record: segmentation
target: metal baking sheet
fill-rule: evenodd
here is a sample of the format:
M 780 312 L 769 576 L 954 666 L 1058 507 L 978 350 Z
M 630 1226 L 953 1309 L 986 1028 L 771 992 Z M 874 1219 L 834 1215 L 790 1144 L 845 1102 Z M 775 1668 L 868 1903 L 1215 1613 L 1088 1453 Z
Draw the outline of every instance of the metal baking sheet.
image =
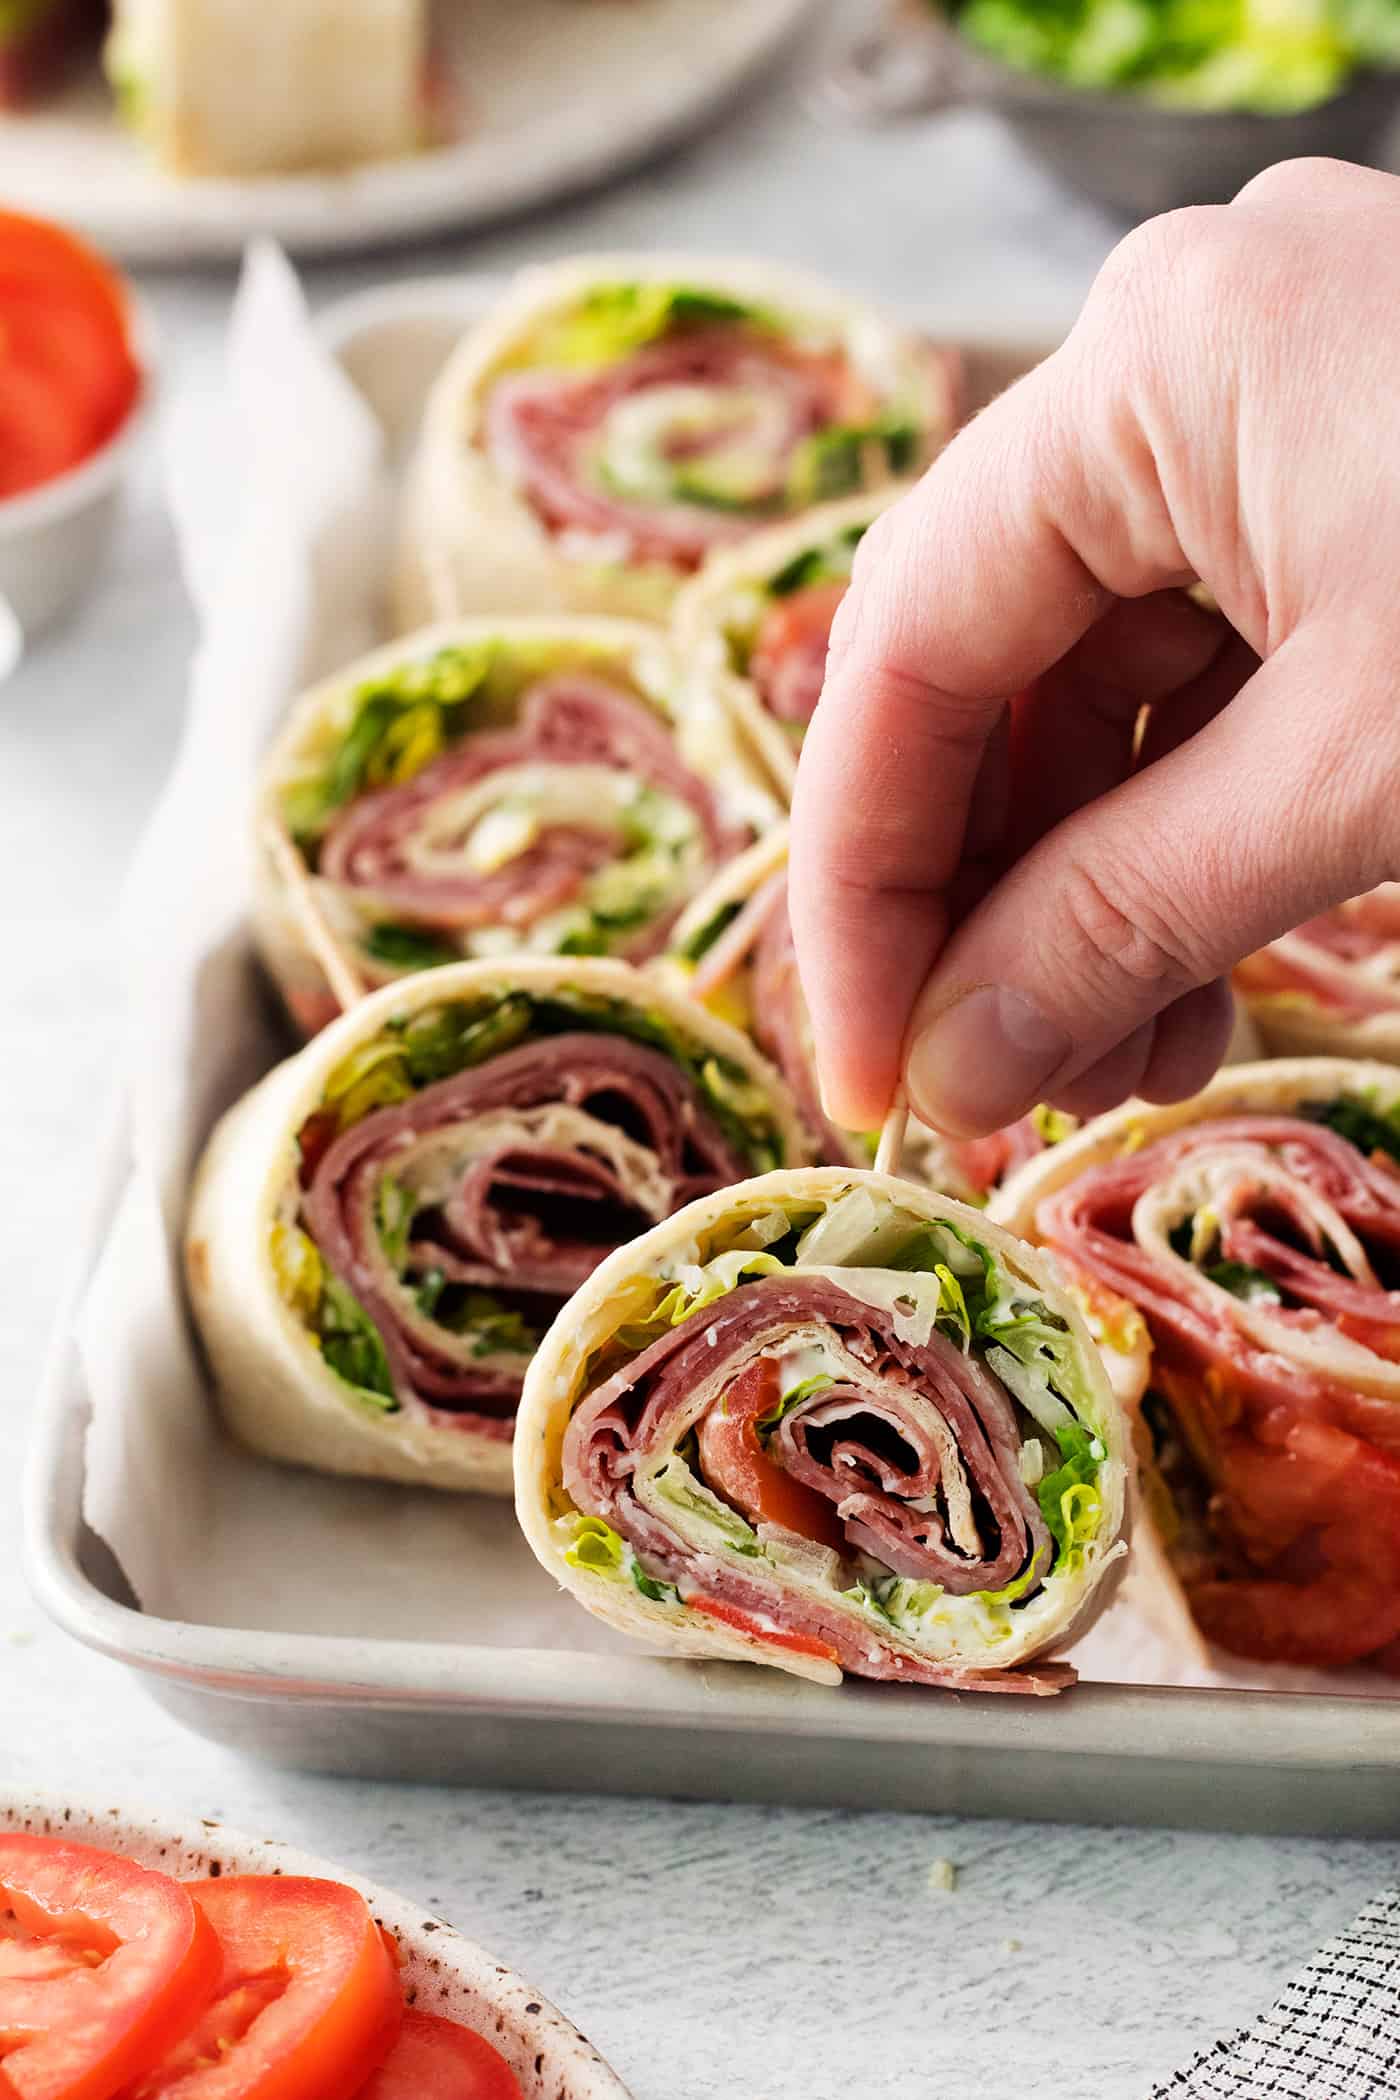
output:
M 1236 1829 L 1376 1833 L 1400 1831 L 1400 1699 L 1089 1683 L 1054 1701 L 964 1697 L 849 1681 L 834 1690 L 739 1664 L 701 1664 L 652 1658 L 600 1633 L 568 1598 L 539 1594 L 529 1642 L 504 1646 L 441 1545 L 444 1507 L 520 1558 L 522 1584 L 539 1576 L 501 1507 L 288 1473 L 231 1450 L 211 1427 L 190 1492 L 275 1496 L 308 1512 L 308 1556 L 326 1552 L 328 1510 L 353 1525 L 370 1573 L 380 1573 L 378 1610 L 329 1604 L 324 1580 L 271 1595 L 227 1557 L 212 1591 L 207 1567 L 175 1570 L 175 1588 L 202 1600 L 186 1617 L 142 1611 L 119 1565 L 83 1519 L 85 1448 L 91 1401 L 74 1332 L 77 1309 L 118 1220 L 132 1165 L 128 1120 L 119 1103 L 102 1149 L 90 1226 L 39 1402 L 24 1505 L 28 1574 L 41 1605 L 76 1639 L 140 1672 L 153 1696 L 182 1724 L 253 1756 L 320 1771 L 453 1782 Z M 480 308 L 482 286 L 457 282 L 411 285 L 351 301 L 326 318 L 327 339 L 396 442 L 410 430 L 426 386 L 464 317 Z M 971 356 L 976 391 L 986 393 L 1029 360 L 1025 348 L 996 346 Z M 390 1544 L 413 1532 L 415 1506 L 440 1542 L 432 1564 L 402 1569 Z M 411 1602 L 444 1576 L 449 1584 L 427 1637 Z

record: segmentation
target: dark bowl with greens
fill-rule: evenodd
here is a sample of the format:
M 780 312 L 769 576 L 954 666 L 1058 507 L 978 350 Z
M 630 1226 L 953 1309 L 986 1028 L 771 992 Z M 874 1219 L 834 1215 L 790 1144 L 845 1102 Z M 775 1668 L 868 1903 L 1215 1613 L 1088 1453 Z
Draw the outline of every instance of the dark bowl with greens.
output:
M 997 111 L 1033 158 L 1114 214 L 1136 220 L 1182 206 L 1226 202 L 1253 177 L 1278 161 L 1318 155 L 1384 166 L 1388 136 L 1400 109 L 1400 0 L 1298 0 L 1284 19 L 1263 19 L 1256 0 L 965 0 L 893 0 L 885 26 L 847 53 L 827 80 L 828 99 L 865 118 L 979 106 Z

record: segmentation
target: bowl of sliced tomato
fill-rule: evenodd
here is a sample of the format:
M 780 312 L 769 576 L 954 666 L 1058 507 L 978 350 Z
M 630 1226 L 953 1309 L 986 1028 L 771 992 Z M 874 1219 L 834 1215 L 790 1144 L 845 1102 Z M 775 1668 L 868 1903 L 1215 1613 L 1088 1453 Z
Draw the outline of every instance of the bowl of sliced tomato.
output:
M 151 332 L 120 275 L 93 249 L 59 225 L 0 209 L 0 594 L 23 635 L 31 635 L 69 609 L 90 585 L 109 540 L 128 456 L 153 390 Z
M 0 1797 L 0 2100 L 482 2100 L 628 2100 L 618 2078 L 567 2020 L 514 1973 L 446 1925 L 376 1886 L 286 1847 L 202 1822 L 187 1825 L 40 1794 Z

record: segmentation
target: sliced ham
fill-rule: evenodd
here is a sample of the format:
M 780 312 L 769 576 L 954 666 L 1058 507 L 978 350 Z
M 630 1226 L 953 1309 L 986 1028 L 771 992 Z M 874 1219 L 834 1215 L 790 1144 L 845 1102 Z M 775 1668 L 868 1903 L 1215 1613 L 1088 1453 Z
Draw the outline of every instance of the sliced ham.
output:
M 987 1195 L 1014 1171 L 1045 1149 L 1045 1140 L 1033 1114 L 1015 1124 L 984 1138 L 949 1142 L 948 1155 L 955 1172 L 963 1186 L 979 1195 Z
M 844 358 L 802 352 L 771 335 L 740 325 L 718 325 L 679 333 L 644 347 L 599 372 L 529 370 L 497 379 L 487 402 L 485 437 L 493 461 L 551 532 L 578 532 L 616 543 L 618 559 L 667 563 L 681 570 L 695 569 L 711 550 L 745 536 L 759 517 L 780 511 L 793 455 L 801 441 L 831 424 L 863 419 L 875 404 Z M 701 390 L 733 405 L 733 419 L 716 418 L 709 445 L 748 444 L 772 465 L 769 483 L 751 506 L 739 510 L 680 501 L 645 504 L 611 493 L 593 463 L 610 417 L 621 405 L 662 388 Z M 678 432 L 666 456 L 676 462 L 705 456 L 706 439 Z
M 523 1370 L 480 1361 L 473 1341 L 437 1324 L 417 1302 L 415 1287 L 434 1270 L 447 1282 L 489 1290 L 540 1327 L 613 1247 L 695 1197 L 744 1177 L 748 1164 L 714 1121 L 687 1075 L 666 1054 L 622 1036 L 571 1031 L 536 1039 L 423 1089 L 409 1100 L 369 1113 L 334 1140 L 319 1158 L 302 1201 L 302 1221 L 328 1266 L 353 1294 L 381 1336 L 400 1403 L 449 1411 L 475 1429 L 494 1419 L 508 1435 Z M 510 1133 L 479 1152 L 466 1143 L 474 1123 L 502 1111 L 526 1112 L 559 1103 L 623 1134 L 640 1166 L 630 1185 L 600 1139 L 570 1150 Z M 450 1165 L 450 1192 L 415 1209 L 405 1263 L 396 1268 L 380 1241 L 379 1203 L 386 1179 L 408 1175 L 455 1133 L 460 1139 L 462 1163 Z
M 1054 1551 L 1043 1517 L 1019 1470 L 1020 1441 L 1009 1396 L 984 1365 L 935 1330 L 921 1346 L 898 1339 L 889 1316 L 828 1278 L 795 1272 L 744 1284 L 656 1341 L 584 1399 L 570 1422 L 563 1449 L 563 1484 L 578 1509 L 603 1519 L 631 1543 L 651 1575 L 675 1584 L 683 1598 L 713 1599 L 783 1633 L 820 1643 L 843 1667 L 868 1677 L 1015 1691 L 1055 1689 L 1067 1676 L 1052 1665 L 1019 1673 L 985 1673 L 920 1657 L 867 1627 L 849 1611 L 783 1579 L 780 1568 L 697 1551 L 668 1521 L 644 1483 L 648 1461 L 664 1460 L 725 1401 L 725 1393 L 761 1359 L 816 1340 L 837 1352 L 844 1374 L 789 1409 L 767 1442 L 767 1459 L 830 1504 L 843 1530 L 848 1554 L 868 1553 L 888 1569 L 958 1596 L 1000 1588 L 1029 1571 L 1026 1595 L 1034 1593 Z M 728 1441 L 700 1434 L 696 1452 L 703 1473 L 707 1446 L 717 1469 L 703 1483 L 733 1506 L 743 1506 L 743 1489 L 726 1475 Z
M 614 816 L 602 809 L 595 829 L 574 824 L 547 826 L 523 849 L 492 870 L 473 870 L 464 854 L 446 867 L 415 867 L 412 848 L 435 811 L 473 785 L 509 768 L 533 765 L 604 767 L 665 792 L 693 810 L 712 868 L 743 846 L 744 835 L 724 822 L 711 789 L 685 764 L 664 724 L 642 703 L 601 677 L 572 671 L 543 678 L 525 696 L 513 727 L 470 734 L 403 784 L 358 796 L 334 819 L 320 847 L 319 874 L 388 917 L 458 933 L 495 925 L 522 931 L 581 897 L 589 877 L 619 855 L 625 845 Z M 642 929 L 625 951 L 634 960 L 653 954 L 666 938 L 673 911 Z
M 1400 1009 L 1400 884 L 1388 883 L 1304 924 L 1241 964 L 1237 975 L 1245 995 L 1263 998 L 1290 993 L 1302 994 L 1340 1020 L 1360 1020 Z

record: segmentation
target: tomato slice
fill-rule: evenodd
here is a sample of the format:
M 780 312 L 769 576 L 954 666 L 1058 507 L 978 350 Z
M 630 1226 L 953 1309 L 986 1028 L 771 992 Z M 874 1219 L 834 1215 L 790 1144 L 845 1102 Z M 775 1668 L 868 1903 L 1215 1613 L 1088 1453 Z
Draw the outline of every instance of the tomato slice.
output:
M 750 658 L 749 671 L 770 710 L 778 719 L 805 727 L 814 713 L 823 687 L 831 627 L 847 587 L 843 581 L 830 580 L 810 585 L 774 600 L 762 618 Z
M 165 2051 L 205 2004 L 217 1974 L 218 1952 L 212 1931 L 187 1891 L 172 1879 L 102 1850 L 41 1835 L 0 1834 L 0 2093 L 22 2100 L 106 2100 Z
M 334 1882 L 296 1877 L 244 1876 L 191 1884 L 191 1893 L 217 1935 L 222 1964 L 211 2002 L 155 2067 L 123 2090 L 122 2100 L 332 2100 L 349 2100 L 388 2054 L 399 2032 L 403 2012 L 395 1963 L 362 1896 Z
M 832 1504 L 822 1494 L 794 1479 L 766 1454 L 758 1432 L 758 1421 L 775 1410 L 781 1399 L 779 1368 L 775 1359 L 762 1357 L 742 1372 L 726 1390 L 722 1403 L 705 1416 L 697 1433 L 701 1467 L 709 1485 L 750 1519 L 767 1521 L 843 1553 L 846 1549 L 845 1532 Z
M 140 389 L 140 372 L 130 344 L 126 295 L 120 279 L 94 251 L 59 227 L 15 213 L 0 211 L 0 496 L 12 495 L 68 470 L 109 438 L 129 413 Z
M 357 2100 L 523 2100 L 522 2089 L 502 2055 L 475 2031 L 434 2015 L 409 2010 L 405 2016 L 400 2036 L 386 2061 L 361 2090 Z
M 836 1650 L 816 1637 L 769 1627 L 752 1615 L 729 1603 L 698 1592 L 692 1592 L 685 1599 L 686 1604 L 769 1644 L 795 1653 L 813 1656 L 840 1666 L 840 1657 Z

